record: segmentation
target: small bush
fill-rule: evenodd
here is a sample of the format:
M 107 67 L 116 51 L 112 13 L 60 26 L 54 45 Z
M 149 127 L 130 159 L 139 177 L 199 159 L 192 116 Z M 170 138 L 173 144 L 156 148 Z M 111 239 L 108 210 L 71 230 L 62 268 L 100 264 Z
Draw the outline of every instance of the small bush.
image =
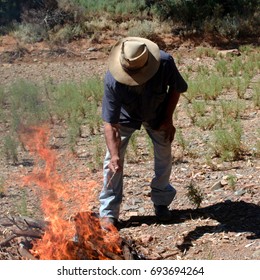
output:
M 233 192 L 235 190 L 235 186 L 237 181 L 237 176 L 230 174 L 229 175 L 228 174 L 226 179 L 228 183 L 228 185 L 232 188 Z
M 6 159 L 7 160 L 12 162 L 12 164 L 17 164 L 18 162 L 18 145 L 19 147 L 18 141 L 15 139 L 16 138 L 10 135 L 8 135 L 4 137 L 3 142 L 3 146 L 2 151 Z
M 240 30 L 240 22 L 238 17 L 237 16 L 233 16 L 227 15 L 227 16 L 223 18 L 219 18 L 216 20 L 215 21 L 214 27 L 215 29 L 218 33 L 219 34 L 225 38 L 234 39 L 238 37 Z
M 191 202 L 193 204 L 197 207 L 195 208 L 199 208 L 202 202 L 204 197 L 202 191 L 196 186 L 195 185 L 193 181 L 192 180 L 188 186 L 186 186 L 187 190 L 187 196 L 188 198 Z
M 214 131 L 213 142 L 211 146 L 214 151 L 215 155 L 219 157 L 223 160 L 226 161 L 230 161 L 234 160 L 239 159 L 244 150 L 243 149 L 241 140 L 243 131 L 240 122 L 233 121 L 229 121 L 227 122 L 226 122 L 223 128 L 217 129 Z
M 92 163 L 94 164 L 93 168 L 96 170 L 100 170 L 102 168 L 103 164 L 103 157 L 105 153 L 105 147 L 106 146 L 102 145 L 100 138 L 98 141 L 95 141 L 95 145 L 94 150 L 93 159 Z
M 196 115 L 199 117 L 203 116 L 205 115 L 207 110 L 205 101 L 200 101 L 196 100 L 192 102 L 192 107 L 193 111 L 195 114 Z
M 234 80 L 233 85 L 234 83 L 234 88 L 237 94 L 238 98 L 243 99 L 244 99 L 245 94 L 247 89 L 249 86 L 250 82 L 250 78 L 248 76 L 244 75 L 243 77 L 236 77 Z
M 253 86 L 253 103 L 256 108 L 260 108 L 260 83 L 258 82 L 259 83 L 255 83 Z
M 186 95 L 185 95 L 187 99 L 189 102 L 190 103 L 197 97 L 198 97 L 201 91 L 201 80 L 199 79 L 192 79 L 191 81 L 190 79 L 188 83 L 189 85 Z
M 215 65 L 215 67 L 218 72 L 219 73 L 223 76 L 226 76 L 228 72 L 228 61 L 225 59 L 221 59 L 220 61 L 219 59 Z
M 246 105 L 244 101 L 240 100 L 222 100 L 220 103 L 222 111 L 223 118 L 227 119 L 231 117 L 232 117 L 235 119 L 239 119 L 244 112 L 246 107 Z
M 48 38 L 48 35 L 46 30 L 44 26 L 39 24 L 29 23 L 23 23 L 15 26 L 15 31 L 12 32 L 15 38 L 21 42 L 24 43 L 32 43 L 39 42 L 43 40 Z
M 63 44 L 71 42 L 75 37 L 77 37 L 79 31 L 75 30 L 78 32 L 76 34 L 73 26 L 69 25 L 64 25 L 64 26 L 59 28 L 57 32 L 50 32 L 50 41 L 54 43 L 55 44 Z
M 217 51 L 212 48 L 204 47 L 199 47 L 197 48 L 196 48 L 195 52 L 197 57 L 201 57 L 199 58 L 205 57 L 209 57 L 216 58 L 217 54 Z
M 239 76 L 243 67 L 243 63 L 241 58 L 236 58 L 231 65 L 232 75 L 233 76 Z
M 145 20 L 146 21 L 140 21 L 136 23 L 136 25 L 128 30 L 128 36 L 140 37 L 144 37 L 149 39 L 153 39 L 153 38 L 156 34 L 155 26 L 154 26 L 153 22 Z
M 13 118 L 12 123 L 15 130 L 21 125 L 32 125 L 46 120 L 48 111 L 42 99 L 42 96 L 37 85 L 34 84 L 34 83 L 23 80 L 17 80 L 10 88 L 10 99 L 12 116 Z
M 212 74 L 212 75 L 203 80 L 202 81 L 201 87 L 201 91 L 205 100 L 215 100 L 221 95 L 223 88 L 223 79 L 217 75 Z
M 187 149 L 188 145 L 189 144 L 187 140 L 185 140 L 184 136 L 181 129 L 177 129 L 176 131 L 175 138 L 177 142 L 181 147 L 183 151 L 183 152 Z
M 195 124 L 203 130 L 212 130 L 216 125 L 219 121 L 218 117 L 216 112 L 212 112 L 210 116 L 205 116 L 201 117 L 196 120 Z

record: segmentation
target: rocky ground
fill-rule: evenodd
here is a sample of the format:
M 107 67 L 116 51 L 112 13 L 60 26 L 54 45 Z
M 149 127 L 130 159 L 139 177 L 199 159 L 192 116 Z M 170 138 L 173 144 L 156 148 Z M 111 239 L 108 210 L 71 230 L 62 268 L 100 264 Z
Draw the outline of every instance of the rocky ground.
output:
M 213 168 L 199 157 L 194 158 L 188 153 L 183 152 L 177 142 L 173 141 L 173 169 L 171 179 L 177 191 L 177 196 L 170 207 L 173 215 L 172 221 L 166 224 L 159 224 L 154 215 L 153 208 L 150 198 L 149 183 L 153 176 L 153 160 L 145 154 L 145 141 L 141 141 L 138 145 L 138 154 L 133 162 L 130 156 L 125 165 L 125 177 L 124 198 L 121 209 L 119 234 L 128 240 L 132 240 L 137 252 L 148 259 L 171 259 L 189 260 L 198 259 L 245 260 L 260 259 L 260 165 L 259 158 L 249 155 L 238 161 L 226 163 L 216 163 Z M 80 81 L 94 75 L 103 75 L 106 69 L 109 46 L 92 45 L 87 42 L 80 42 L 70 45 L 66 48 L 52 49 L 42 43 L 20 49 L 11 38 L 3 38 L 0 45 L 0 84 L 9 86 L 15 79 L 23 78 L 35 81 L 39 83 L 50 77 L 55 83 L 67 80 Z M 30 186 L 25 190 L 20 188 L 19 177 L 29 175 L 34 167 L 33 162 L 28 154 L 21 151 L 21 162 L 16 165 L 9 164 L 1 158 L 1 177 L 5 179 L 8 185 L 0 198 L 1 203 L 0 210 L 1 217 L 10 214 L 14 215 L 18 213 L 17 207 L 21 210 L 24 196 L 26 196 L 27 210 L 36 217 L 41 217 L 41 212 L 39 206 L 39 199 Z M 92 211 L 98 212 L 98 202 L 97 198 L 102 184 L 102 170 L 97 170 L 93 173 L 86 173 L 86 158 L 75 158 L 68 160 L 63 160 L 67 153 L 64 142 L 62 126 L 52 126 L 50 141 L 61 162 L 59 166 L 59 173 L 66 169 L 66 176 L 78 174 L 81 180 L 93 179 L 99 184 L 93 194 L 97 201 L 92 203 Z M 210 63 L 190 56 L 195 46 L 187 42 L 173 43 L 174 48 L 170 48 L 172 42 L 168 42 L 167 49 L 174 56 L 178 53 L 182 58 L 182 64 L 178 65 L 182 70 L 185 64 L 202 63 Z M 242 121 L 245 132 L 245 142 L 250 143 L 259 127 L 260 111 L 253 109 Z M 187 195 L 187 188 L 191 183 L 202 192 L 203 198 L 199 208 L 196 208 Z M 176 128 L 181 127 L 188 138 L 191 131 L 190 121 L 181 112 L 181 98 Z M 13 252 L 7 253 L 5 248 L 0 247 L 0 259 L 11 258 L 16 259 L 20 257 Z M 78 143 L 78 149 L 82 151 L 88 149 L 87 141 L 83 138 Z M 2 138 L 9 129 L 4 121 L 0 125 L 0 137 Z M 192 146 L 199 151 L 205 149 L 199 140 Z M 230 174 L 236 177 L 235 185 L 229 183 Z

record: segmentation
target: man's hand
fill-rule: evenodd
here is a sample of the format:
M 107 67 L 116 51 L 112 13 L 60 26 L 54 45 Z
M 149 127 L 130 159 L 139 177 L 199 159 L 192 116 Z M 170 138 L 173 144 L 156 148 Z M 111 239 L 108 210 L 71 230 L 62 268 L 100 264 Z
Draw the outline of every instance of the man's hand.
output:
M 160 125 L 159 129 L 160 131 L 164 131 L 165 133 L 165 141 L 170 141 L 171 144 L 172 142 L 173 141 L 176 130 L 174 126 L 173 125 L 172 121 L 165 121 Z
M 113 173 L 116 172 L 121 169 L 120 158 L 118 156 L 115 156 L 111 157 L 111 158 L 110 162 L 108 166 L 109 168 Z

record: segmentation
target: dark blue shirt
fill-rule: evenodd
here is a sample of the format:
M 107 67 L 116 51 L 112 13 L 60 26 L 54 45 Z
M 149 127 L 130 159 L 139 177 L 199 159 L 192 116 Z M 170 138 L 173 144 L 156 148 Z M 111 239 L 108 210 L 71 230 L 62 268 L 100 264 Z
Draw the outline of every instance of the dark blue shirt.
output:
M 155 75 L 143 85 L 139 86 L 130 86 L 120 83 L 114 79 L 111 73 L 107 71 L 105 78 L 103 102 L 102 103 L 102 117 L 105 122 L 115 124 L 119 123 L 123 125 L 135 128 L 140 129 L 142 122 L 146 122 L 155 129 L 158 125 L 165 111 L 167 100 L 169 87 L 173 88 L 175 92 L 181 93 L 187 91 L 187 85 L 179 72 L 171 55 L 170 55 L 163 51 L 160 51 L 161 58 L 160 63 L 160 67 Z

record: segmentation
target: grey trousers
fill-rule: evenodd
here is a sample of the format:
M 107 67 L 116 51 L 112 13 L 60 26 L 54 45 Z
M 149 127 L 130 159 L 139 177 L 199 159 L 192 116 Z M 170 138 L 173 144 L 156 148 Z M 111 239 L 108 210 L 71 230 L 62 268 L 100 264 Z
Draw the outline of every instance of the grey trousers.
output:
M 154 149 L 154 177 L 151 182 L 151 200 L 156 205 L 164 205 L 168 206 L 173 200 L 176 194 L 176 190 L 170 185 L 169 180 L 171 173 L 172 167 L 171 144 L 169 141 L 165 141 L 163 131 L 152 130 L 147 124 L 143 124 L 148 134 L 152 141 Z M 100 217 L 113 217 L 118 219 L 122 200 L 123 190 L 123 170 L 116 172 L 114 176 L 108 166 L 110 159 L 110 154 L 108 149 L 104 160 L 103 173 L 104 178 L 103 187 L 100 194 Z M 125 152 L 131 136 L 134 133 L 135 129 L 124 126 L 120 126 L 121 143 L 120 150 L 121 167 L 123 167 Z M 112 181 L 109 181 L 113 175 Z M 108 181 L 110 186 L 107 186 Z

